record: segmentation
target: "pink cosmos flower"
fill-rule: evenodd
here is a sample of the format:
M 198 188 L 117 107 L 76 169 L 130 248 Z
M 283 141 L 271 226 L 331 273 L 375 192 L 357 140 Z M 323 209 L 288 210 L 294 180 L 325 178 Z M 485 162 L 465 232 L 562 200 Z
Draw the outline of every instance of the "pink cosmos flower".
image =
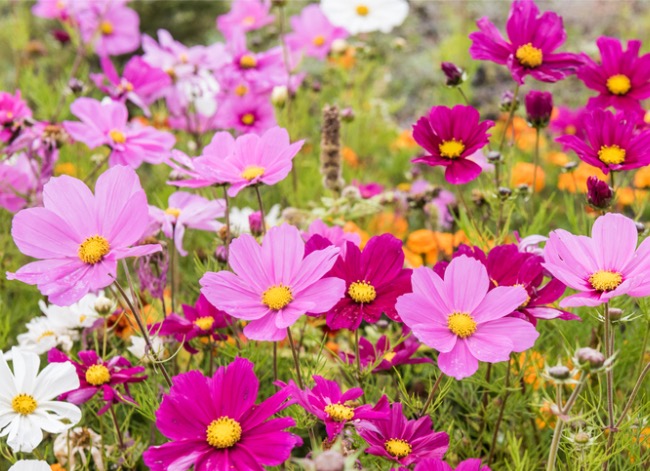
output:
M 600 168 L 606 175 L 611 171 L 628 170 L 643 167 L 650 163 L 650 130 L 646 129 L 636 132 L 635 120 L 629 115 L 621 113 L 614 114 L 609 111 L 597 109 L 583 118 L 584 140 L 575 135 L 562 136 L 555 140 L 575 152 L 580 159 L 591 165 Z
M 16 279 L 35 286 L 54 304 L 69 305 L 79 300 L 90 291 L 97 291 L 113 283 L 116 276 L 117 260 L 124 258 L 149 254 L 162 250 L 159 244 L 130 247 L 140 239 L 148 225 L 148 209 L 145 192 L 141 188 L 137 173 L 128 167 L 117 166 L 102 174 L 97 181 L 94 195 L 82 181 L 66 176 L 53 178 L 43 187 L 43 207 L 24 209 L 14 216 L 12 227 L 12 236 L 21 253 L 41 260 L 24 265 L 15 273 L 7 273 L 7 279 Z
M 76 4 L 76 20 L 79 26 L 83 41 L 88 44 L 92 43 L 96 53 L 101 56 L 126 54 L 135 51 L 140 45 L 139 16 L 135 11 L 125 6 L 126 0 L 93 0 L 95 1 Z
M 39 185 L 39 180 L 34 173 L 34 169 L 27 155 L 22 152 L 0 162 L 0 207 L 4 208 L 10 212 L 14 213 L 27 206 L 31 201 L 37 197 L 35 193 Z
M 587 306 L 597 306 L 617 296 L 626 295 L 633 297 L 644 297 L 650 295 L 650 281 L 647 276 L 650 265 L 650 239 L 644 240 L 637 250 L 638 233 L 634 221 L 620 214 L 609 213 L 595 220 L 592 229 L 592 237 L 576 236 L 561 229 L 551 232 L 544 251 L 545 262 L 544 267 L 563 283 L 579 292 L 563 299 L 559 304 L 564 307 Z
M 365 420 L 358 424 L 356 428 L 362 438 L 371 445 L 364 451 L 373 455 L 380 456 L 406 466 L 427 458 L 442 458 L 449 446 L 449 437 L 447 433 L 433 431 L 431 418 L 427 415 L 417 420 L 409 420 L 403 415 L 401 403 L 393 403 L 387 419 L 375 419 Z
M 345 232 L 340 226 L 329 226 L 319 219 L 315 219 L 310 225 L 307 231 L 303 233 L 303 237 L 306 243 L 313 235 L 318 235 L 328 240 L 333 245 L 341 249 L 342 254 L 344 252 L 348 241 L 359 247 L 361 240 L 360 235 L 356 233 Z
M 430 155 L 414 159 L 413 163 L 422 163 L 432 166 L 445 166 L 445 179 L 452 184 L 463 184 L 473 180 L 481 173 L 481 166 L 469 158 L 488 143 L 490 135 L 486 131 L 495 124 L 488 120 L 480 122 L 480 116 L 478 111 L 470 106 L 458 105 L 451 109 L 444 106 L 436 106 L 432 108 L 428 116 L 422 116 L 413 127 L 413 137 L 416 142 L 427 151 Z
M 186 256 L 187 252 L 183 247 L 183 238 L 186 228 L 217 232 L 223 225 L 215 219 L 225 215 L 225 205 L 223 200 L 209 200 L 200 196 L 185 192 L 175 192 L 168 198 L 168 207 L 166 211 L 150 205 L 150 213 L 153 218 L 162 225 L 162 230 L 165 236 L 173 240 L 178 251 L 182 256 Z
M 48 362 L 53 363 L 62 363 L 69 362 L 73 364 L 79 377 L 80 385 L 78 389 L 62 394 L 60 398 L 74 404 L 79 405 L 87 402 L 98 393 L 102 392 L 102 400 L 107 403 L 98 411 L 99 416 L 103 414 L 114 404 L 120 402 L 126 402 L 137 405 L 136 401 L 130 396 L 128 384 L 141 382 L 147 379 L 146 375 L 137 376 L 145 371 L 145 367 L 141 366 L 133 367 L 128 360 L 120 356 L 116 356 L 105 362 L 93 350 L 81 351 L 77 354 L 81 363 L 74 362 L 64 353 L 56 349 L 48 351 Z M 118 391 L 120 385 L 124 387 L 124 392 Z
M 286 41 L 290 48 L 295 51 L 301 51 L 306 55 L 322 60 L 326 58 L 330 51 L 333 41 L 347 38 L 349 34 L 344 28 L 337 27 L 332 24 L 323 13 L 319 5 L 311 4 L 304 8 L 299 15 L 291 17 L 290 21 L 293 32 L 286 36 Z
M 628 41 L 627 50 L 623 51 L 622 45 L 619 39 L 607 37 L 601 37 L 596 41 L 601 55 L 601 61 L 598 63 L 583 53 L 584 64 L 578 71 L 577 76 L 589 88 L 598 92 L 599 96 L 590 98 L 588 104 L 588 108 L 606 108 L 610 106 L 616 109 L 641 114 L 645 113 L 639 101 L 650 98 L 650 54 L 645 54 L 639 57 L 641 41 L 635 40 Z
M 172 81 L 169 75 L 162 70 L 151 66 L 139 56 L 135 56 L 124 66 L 123 77 L 119 76 L 110 58 L 104 57 L 99 60 L 104 74 L 90 74 L 91 78 L 99 89 L 108 94 L 112 99 L 123 102 L 128 101 L 141 108 L 148 117 L 149 113 L 148 105 L 161 96 L 166 88 L 170 86 Z
M 305 256 L 305 245 L 297 228 L 284 224 L 270 229 L 260 246 L 252 236 L 243 234 L 231 243 L 229 262 L 234 272 L 206 273 L 200 280 L 202 294 L 217 308 L 237 318 L 249 321 L 243 332 L 249 339 L 275 341 L 285 339 L 286 329 L 295 323 L 306 312 L 320 312 L 330 309 L 343 295 L 345 284 L 343 280 L 331 277 L 322 278 L 334 264 L 339 251 L 336 247 L 328 247 Z
M 552 115 L 549 127 L 551 132 L 557 135 L 575 135 L 580 138 L 584 138 L 583 120 L 588 113 L 585 108 L 571 109 L 567 107 L 561 106 L 556 108 L 557 112 L 554 116 Z
M 287 406 L 288 390 L 282 390 L 259 404 L 255 404 L 258 395 L 259 381 L 253 371 L 253 363 L 246 359 L 236 358 L 229 366 L 220 367 L 212 378 L 206 377 L 198 371 L 191 371 L 174 377 L 169 393 L 164 395 L 162 403 L 156 413 L 156 426 L 161 433 L 172 441 L 159 446 L 150 447 L 143 455 L 145 464 L 153 471 L 184 471 L 194 467 L 194 471 L 233 470 L 263 471 L 268 466 L 278 466 L 289 458 L 293 448 L 302 444 L 301 438 L 284 430 L 296 425 L 292 417 L 270 418 Z
M 89 98 L 79 98 L 71 104 L 71 112 L 81 120 L 81 122 L 64 121 L 64 127 L 73 139 L 82 142 L 92 149 L 104 145 L 110 146 L 109 166 L 126 165 L 136 168 L 144 162 L 155 164 L 161 163 L 167 159 L 175 141 L 174 136 L 170 133 L 159 131 L 152 127 L 128 123 L 128 111 L 125 104 L 108 100 L 102 102 Z
M 490 281 L 486 267 L 477 260 L 461 255 L 451 261 L 442 278 L 432 270 L 424 267 L 414 270 L 412 279 L 413 293 L 402 296 L 398 299 L 396 308 L 403 321 L 420 341 L 439 351 L 438 365 L 442 372 L 459 380 L 472 375 L 478 370 L 478 360 L 492 363 L 508 361 L 511 352 L 521 352 L 531 347 L 539 335 L 532 324 L 522 319 L 507 316 L 527 301 L 528 296 L 525 289 L 518 286 L 499 286 L 489 291 Z
M 351 403 L 363 396 L 362 388 L 352 388 L 343 393 L 340 386 L 334 381 L 328 380 L 320 376 L 313 376 L 315 384 L 314 388 L 299 389 L 293 381 L 287 386 L 291 395 L 301 407 L 325 423 L 328 439 L 332 441 L 343 432 L 346 423 L 356 424 L 359 420 L 380 419 L 386 419 L 389 412 L 389 404 L 386 396 L 382 396 L 375 406 L 367 404 L 355 406 Z
M 514 80 L 521 85 L 527 75 L 544 82 L 556 82 L 575 72 L 582 62 L 579 56 L 571 53 L 556 53 L 555 50 L 562 46 L 566 39 L 562 18 L 553 12 L 545 12 L 540 17 L 538 8 L 532 0 L 516 0 L 512 5 L 506 26 L 509 42 L 505 40 L 494 24 L 486 17 L 479 19 L 477 25 L 480 31 L 471 33 L 469 37 L 473 42 L 469 51 L 473 59 L 488 60 L 508 67 Z
M 15 138 L 26 118 L 31 118 L 32 112 L 25 101 L 22 99 L 20 90 L 16 90 L 14 95 L 7 92 L 0 92 L 0 141 L 5 143 Z
M 248 93 L 244 97 L 230 96 L 225 99 L 220 104 L 218 115 L 218 122 L 220 127 L 226 129 L 233 129 L 242 134 L 262 134 L 274 127 L 277 126 L 274 109 L 267 95 L 260 94 Z
M 491 471 L 488 466 L 482 466 L 480 459 L 469 459 L 462 462 L 457 465 L 454 469 L 448 464 L 440 459 L 425 459 L 417 463 L 417 464 L 413 471 Z
M 219 16 L 216 21 L 217 28 L 227 39 L 232 37 L 236 33 L 244 33 L 259 29 L 272 23 L 276 18 L 270 14 L 271 4 L 269 0 L 234 0 L 229 13 Z
M 358 188 L 362 198 L 367 199 L 371 198 L 380 194 L 384 191 L 384 186 L 376 182 L 365 183 L 365 184 L 357 180 L 353 180 L 352 185 Z
M 177 149 L 172 151 L 172 156 L 166 163 L 175 170 L 174 178 L 167 182 L 168 184 L 180 187 L 195 188 L 201 188 L 214 185 L 221 185 L 226 183 L 221 180 L 223 177 L 219 171 L 222 161 L 231 156 L 234 150 L 235 144 L 235 140 L 229 132 L 216 132 L 211 141 L 203 150 L 203 154 L 195 158 L 191 158 Z
M 70 13 L 69 9 L 71 4 L 71 0 L 38 0 L 36 4 L 32 6 L 31 10 L 33 15 L 39 17 L 49 19 L 57 19 L 62 21 L 66 21 L 70 17 Z

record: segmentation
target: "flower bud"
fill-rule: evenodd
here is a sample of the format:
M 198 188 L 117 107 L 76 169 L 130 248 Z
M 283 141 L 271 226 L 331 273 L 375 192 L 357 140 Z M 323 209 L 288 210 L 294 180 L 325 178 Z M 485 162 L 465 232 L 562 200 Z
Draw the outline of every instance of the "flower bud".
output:
M 348 46 L 347 40 L 343 39 L 335 39 L 332 43 L 331 48 L 331 52 L 334 54 L 343 54 L 346 50 Z
M 552 378 L 558 380 L 565 380 L 571 378 L 571 370 L 567 367 L 562 365 L 559 365 L 548 368 L 547 371 L 548 375 Z
M 646 229 L 645 225 L 641 222 L 636 221 L 635 223 L 638 234 L 640 235 L 644 233 Z
M 316 471 L 344 471 L 345 467 L 345 458 L 342 454 L 337 451 L 333 450 L 329 450 L 320 454 L 314 459 L 314 463 Z
M 221 263 L 227 264 L 228 260 L 226 248 L 225 246 L 221 245 L 216 248 L 215 252 L 215 256 L 217 260 Z
M 466 80 L 467 76 L 465 70 L 450 62 L 442 62 L 441 68 L 446 78 L 446 85 L 450 87 L 455 87 L 460 85 Z
M 500 105 L 500 110 L 504 112 L 509 112 L 513 111 L 513 112 L 517 110 L 519 106 L 519 100 L 515 99 L 514 95 L 511 91 L 507 91 L 502 94 Z
M 280 107 L 284 106 L 289 96 L 287 86 L 282 85 L 278 86 L 275 86 L 272 91 L 271 96 L 271 100 L 274 105 Z
M 256 237 L 262 235 L 264 231 L 263 228 L 263 223 L 262 216 L 260 211 L 256 211 L 249 215 L 249 224 L 251 233 Z
M 582 368 L 589 370 L 597 370 L 603 367 L 606 359 L 604 355 L 599 351 L 589 347 L 585 347 L 577 350 L 575 354 L 575 358 Z
M 62 29 L 53 29 L 51 33 L 55 40 L 59 42 L 60 44 L 64 45 L 70 42 L 71 38 L 69 34 L 64 30 Z
M 533 90 L 526 95 L 525 100 L 527 119 L 530 125 L 535 128 L 544 128 L 548 126 L 553 108 L 553 98 L 551 92 L 545 92 Z
M 587 432 L 582 431 L 577 433 L 573 436 L 573 440 L 576 444 L 583 445 L 590 443 L 591 437 Z
M 94 308 L 97 313 L 101 315 L 106 315 L 112 312 L 115 307 L 115 303 L 111 300 L 103 296 L 101 296 L 96 299 L 94 304 Z
M 598 209 L 605 209 L 610 206 L 613 196 L 613 190 L 608 184 L 594 176 L 590 176 L 587 180 L 587 200 L 590 205 Z
M 575 171 L 578 166 L 578 163 L 574 161 L 570 161 L 563 166 L 563 172 L 568 173 Z
M 609 317 L 611 322 L 615 322 L 620 320 L 623 316 L 623 310 L 616 308 L 609 308 Z
M 502 162 L 503 160 L 501 153 L 497 151 L 492 150 L 487 153 L 486 157 L 488 161 L 488 162 L 493 163 Z
M 510 188 L 504 187 L 499 187 L 498 190 L 499 196 L 505 199 L 506 198 L 510 197 L 512 195 L 512 191 Z
M 340 117 L 342 122 L 350 122 L 354 121 L 355 115 L 353 109 L 349 107 L 345 108 L 340 111 Z

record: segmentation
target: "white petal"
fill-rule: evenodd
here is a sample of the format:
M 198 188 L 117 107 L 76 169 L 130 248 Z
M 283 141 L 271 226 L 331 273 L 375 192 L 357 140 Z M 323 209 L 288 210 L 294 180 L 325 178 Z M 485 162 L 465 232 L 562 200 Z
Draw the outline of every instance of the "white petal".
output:
M 9 427 L 9 432 L 7 440 L 7 444 L 11 447 L 14 452 L 31 452 L 39 445 L 43 438 L 43 434 L 41 429 L 35 425 L 29 416 L 18 415 L 15 420 L 13 420 Z
M 50 363 L 40 374 L 36 379 L 36 384 L 33 390 L 33 395 L 39 404 L 42 402 L 56 397 L 63 393 L 79 388 L 80 382 L 74 366 L 69 362 L 63 363 Z
M 5 359 L 4 355 L 0 350 L 0 398 L 10 402 L 18 393 L 17 392 L 15 383 L 15 379 Z
M 40 364 L 40 360 L 38 355 L 32 352 L 24 351 L 14 347 L 12 349 L 14 374 L 16 379 L 16 388 L 19 393 L 23 393 L 33 395 L 33 391 Z
M 47 462 L 39 460 L 20 460 L 15 463 L 8 471 L 51 471 L 51 467 Z

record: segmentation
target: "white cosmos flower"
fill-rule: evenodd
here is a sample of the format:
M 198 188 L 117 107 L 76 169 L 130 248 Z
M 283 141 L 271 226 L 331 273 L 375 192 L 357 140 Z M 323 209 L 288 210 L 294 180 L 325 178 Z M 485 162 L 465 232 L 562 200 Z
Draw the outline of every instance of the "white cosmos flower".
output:
M 9 468 L 9 471 L 51 471 L 51 467 L 47 462 L 39 460 L 19 460 L 14 465 Z
M 230 230 L 235 235 L 239 235 L 243 233 L 250 233 L 249 216 L 255 212 L 255 210 L 247 207 L 242 209 L 235 207 L 231 207 L 229 216 L 230 224 Z M 273 227 L 280 224 L 280 205 L 276 204 L 268 211 L 265 218 L 267 228 Z
M 78 339 L 78 332 L 72 330 L 53 321 L 47 317 L 41 316 L 30 320 L 26 325 L 27 331 L 17 336 L 18 343 L 21 350 L 28 351 L 41 355 L 58 346 L 61 346 L 63 350 L 68 351 L 72 348 L 74 340 Z M 11 357 L 10 352 L 6 356 Z
M 58 395 L 78 388 L 80 384 L 75 368 L 70 362 L 49 364 L 39 373 L 40 358 L 37 354 L 13 348 L 11 353 L 13 358 L 13 372 L 9 367 L 3 353 L 0 350 L 0 437 L 7 437 L 7 443 L 14 452 L 31 452 L 39 445 L 43 438 L 43 430 L 50 433 L 58 434 L 75 425 L 81 418 L 81 410 L 73 404 L 54 400 Z
M 388 33 L 395 27 L 400 25 L 408 15 L 409 7 L 406 0 L 321 0 L 321 9 L 330 22 L 335 25 L 344 28 L 351 34 L 366 33 L 376 31 Z
M 143 362 L 147 362 L 151 361 L 151 354 L 148 350 L 145 339 L 140 336 L 133 335 L 131 338 L 132 345 L 126 349 L 137 358 Z M 162 338 L 155 336 L 150 337 L 152 347 L 155 352 L 157 357 L 161 359 L 165 357 L 165 344 Z
M 46 305 L 44 301 L 39 301 L 39 305 L 43 314 L 59 325 L 72 329 L 91 327 L 99 317 L 95 307 L 96 300 L 103 298 L 103 290 L 97 294 L 89 293 L 77 302 L 69 306 Z
M 76 427 L 67 432 L 58 435 L 54 441 L 53 450 L 58 463 L 71 470 L 82 469 L 95 469 L 98 471 L 105 471 L 105 468 L 102 457 L 102 437 L 90 428 Z M 104 445 L 104 451 L 106 455 L 110 455 L 114 447 L 111 445 Z

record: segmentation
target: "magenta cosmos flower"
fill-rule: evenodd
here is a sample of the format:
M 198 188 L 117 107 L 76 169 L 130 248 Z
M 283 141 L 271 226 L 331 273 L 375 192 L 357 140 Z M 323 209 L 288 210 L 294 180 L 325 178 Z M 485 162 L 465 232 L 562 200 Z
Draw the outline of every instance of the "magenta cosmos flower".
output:
M 371 238 L 362 250 L 352 242 L 346 242 L 345 253 L 340 256 L 328 276 L 345 280 L 345 294 L 335 306 L 327 310 L 326 318 L 328 327 L 333 330 L 345 328 L 351 330 L 357 329 L 363 320 L 375 324 L 384 313 L 393 320 L 400 321 L 395 308 L 397 298 L 411 290 L 411 269 L 404 269 L 404 254 L 401 241 L 389 233 Z M 308 251 L 326 246 L 330 242 L 319 236 L 312 236 L 308 244 Z
M 356 233 L 346 232 L 339 226 L 329 226 L 320 219 L 315 219 L 310 225 L 307 231 L 303 233 L 303 238 L 307 243 L 313 235 L 318 235 L 328 240 L 333 245 L 341 249 L 341 252 L 344 253 L 348 242 L 352 243 L 356 246 L 360 246 L 361 240 L 360 235 Z
M 575 135 L 581 138 L 584 138 L 584 130 L 583 119 L 588 113 L 585 108 L 571 109 L 567 107 L 559 106 L 552 115 L 549 126 L 549 130 L 556 135 Z
M 202 294 L 217 308 L 237 318 L 249 321 L 243 332 L 249 339 L 274 341 L 285 339 L 286 329 L 295 323 L 300 316 L 307 312 L 323 312 L 333 307 L 343 295 L 346 283 L 337 277 L 322 278 L 335 263 L 339 249 L 332 246 L 305 255 L 305 245 L 297 228 L 284 224 L 270 229 L 260 246 L 252 236 L 245 234 L 234 240 L 230 247 L 229 262 L 234 272 L 206 273 L 200 280 Z
M 319 5 L 312 4 L 305 7 L 299 15 L 291 17 L 290 21 L 293 32 L 286 36 L 287 44 L 295 51 L 300 51 L 309 56 L 314 57 L 320 60 L 324 60 L 329 53 L 333 42 L 338 39 L 344 39 L 348 37 L 348 33 L 345 29 L 334 26 L 323 13 Z
M 331 441 L 341 434 L 347 423 L 356 424 L 359 420 L 386 419 L 389 412 L 389 404 L 386 396 L 382 396 L 375 406 L 367 404 L 353 406 L 353 402 L 363 396 L 362 388 L 352 388 L 343 393 L 339 385 L 334 381 L 328 380 L 320 376 L 313 376 L 315 387 L 302 390 L 291 381 L 288 387 L 291 395 L 301 407 L 325 423 L 328 439 Z
M 76 19 L 78 23 L 82 38 L 85 43 L 91 43 L 99 56 L 120 55 L 135 51 L 140 45 L 139 17 L 135 11 L 125 6 L 126 0 L 96 0 L 92 2 L 83 2 L 75 5 L 76 10 Z
M 14 95 L 7 92 L 0 92 L 0 141 L 7 142 L 15 138 L 26 118 L 31 118 L 32 114 L 31 110 L 21 96 L 20 90 L 16 90 Z
M 544 251 L 545 268 L 569 287 L 580 292 L 562 299 L 560 305 L 564 307 L 587 306 L 597 306 L 623 294 L 634 297 L 644 297 L 650 295 L 650 283 L 647 274 L 650 269 L 650 239 L 644 240 L 637 250 L 638 233 L 634 221 L 622 215 L 610 213 L 596 219 L 592 228 L 592 237 L 576 236 L 560 229 L 551 232 Z
M 78 389 L 62 394 L 60 398 L 77 405 L 87 402 L 98 393 L 102 393 L 102 400 L 106 403 L 98 412 L 99 416 L 103 414 L 114 404 L 120 402 L 126 402 L 137 405 L 136 401 L 130 396 L 128 384 L 145 381 L 147 375 L 139 375 L 145 371 L 145 367 L 141 366 L 134 367 L 128 360 L 120 356 L 116 356 L 107 361 L 102 360 L 95 351 L 80 351 L 78 355 L 80 363 L 75 362 L 62 352 L 56 349 L 48 351 L 48 362 L 53 363 L 62 363 L 69 362 L 73 364 L 79 377 L 80 385 Z M 118 390 L 119 385 L 124 388 L 124 392 Z
M 209 200 L 200 196 L 180 191 L 170 195 L 168 202 L 168 208 L 164 210 L 153 206 L 150 207 L 150 215 L 161 225 L 164 235 L 173 240 L 178 251 L 182 256 L 186 256 L 187 252 L 183 247 L 183 239 L 186 228 L 217 232 L 223 225 L 215 219 L 225 216 L 225 205 L 223 200 Z
M 68 176 L 52 178 L 43 188 L 43 208 L 31 208 L 20 211 L 13 219 L 12 236 L 20 251 L 24 254 L 41 260 L 27 264 L 14 273 L 7 273 L 7 279 L 15 279 L 38 286 L 39 290 L 54 304 L 69 305 L 79 300 L 90 291 L 96 291 L 110 285 L 116 277 L 117 261 L 123 258 L 150 254 L 162 250 L 159 244 L 130 247 L 140 240 L 148 225 L 148 209 L 146 197 L 136 173 L 128 167 L 117 166 L 103 173 L 97 180 L 94 195 L 82 181 Z
M 277 122 L 275 118 L 275 112 L 267 94 L 258 94 L 249 92 L 242 97 L 230 95 L 221 102 L 218 114 L 218 123 L 221 128 L 232 129 L 242 134 L 251 133 L 261 135 L 272 128 L 277 126 Z
M 35 5 L 32 6 L 32 14 L 38 17 L 49 19 L 57 19 L 65 22 L 70 16 L 70 7 L 73 0 L 38 0 Z
M 531 347 L 539 335 L 532 324 L 522 319 L 507 316 L 527 301 L 528 296 L 524 288 L 517 286 L 499 286 L 489 291 L 490 281 L 485 266 L 477 260 L 462 256 L 452 260 L 442 278 L 432 270 L 424 267 L 414 270 L 412 279 L 413 293 L 400 297 L 397 302 L 397 310 L 403 321 L 420 341 L 439 351 L 438 365 L 442 372 L 459 380 L 472 375 L 478 370 L 478 360 L 493 363 L 508 360 L 511 352 L 521 352 Z
M 39 185 L 39 179 L 34 173 L 33 163 L 25 153 L 14 154 L 10 159 L 4 159 L 0 164 L 0 206 L 12 213 L 14 213 L 22 209 L 35 199 L 37 199 L 37 192 Z
M 543 82 L 555 82 L 575 72 L 582 62 L 578 55 L 570 53 L 555 53 L 554 51 L 563 45 L 566 39 L 562 18 L 553 12 L 545 12 L 540 17 L 538 8 L 532 0 L 520 0 L 513 2 L 506 25 L 506 29 L 509 41 L 505 40 L 494 24 L 486 17 L 479 19 L 477 25 L 480 31 L 469 34 L 472 44 L 469 51 L 473 59 L 487 60 L 507 66 L 516 82 L 522 85 L 527 74 Z
M 444 106 L 436 106 L 432 108 L 428 116 L 422 116 L 413 127 L 413 139 L 428 152 L 426 156 L 414 159 L 413 162 L 426 164 L 430 166 L 445 166 L 445 179 L 452 184 L 463 184 L 473 180 L 481 173 L 481 166 L 468 158 L 488 143 L 490 135 L 486 131 L 495 124 L 488 120 L 480 122 L 480 116 L 478 111 L 470 106 L 458 105 L 451 109 Z
M 597 42 L 601 57 L 600 64 L 583 53 L 584 64 L 578 71 L 577 76 L 589 88 L 598 92 L 599 96 L 590 98 L 588 104 L 588 108 L 606 108 L 610 106 L 617 109 L 641 114 L 645 113 L 639 101 L 650 98 L 650 54 L 639 56 L 642 41 L 634 40 L 628 42 L 627 50 L 623 51 L 622 45 L 620 40 L 608 37 L 600 37 Z
M 414 469 L 414 471 L 491 471 L 488 466 L 482 466 L 481 459 L 469 459 L 459 463 L 454 469 L 448 464 L 440 459 L 426 459 L 419 462 Z
M 219 16 L 216 21 L 217 29 L 222 32 L 226 38 L 232 37 L 235 33 L 240 32 L 244 33 L 259 29 L 272 23 L 275 18 L 270 13 L 271 2 L 267 0 L 234 0 L 229 13 Z
M 212 378 L 206 377 L 198 371 L 192 371 L 173 377 L 173 384 L 156 413 L 156 425 L 161 434 L 173 441 L 149 448 L 143 455 L 145 464 L 153 471 L 185 471 L 194 466 L 194 471 L 233 470 L 264 471 L 266 466 L 278 466 L 290 457 L 292 449 L 302 443 L 301 438 L 284 430 L 296 425 L 292 417 L 269 418 L 287 407 L 288 390 L 284 389 L 256 405 L 259 387 L 259 381 L 253 371 L 253 363 L 245 359 L 236 358 L 230 365 L 219 368 Z
M 610 171 L 628 170 L 643 167 L 650 163 L 650 130 L 635 131 L 635 121 L 631 116 L 620 113 L 614 114 L 609 111 L 597 109 L 583 118 L 583 126 L 586 138 L 582 139 L 575 135 L 565 135 L 555 140 L 560 143 L 566 148 L 574 151 L 580 159 L 589 164 L 599 168 L 607 175 Z
M 143 161 L 154 164 L 159 164 L 167 159 L 175 142 L 174 136 L 170 133 L 159 131 L 152 127 L 128 123 L 128 111 L 125 104 L 107 99 L 101 102 L 90 98 L 80 98 L 71 104 L 71 112 L 81 120 L 81 122 L 64 121 L 64 128 L 74 140 L 82 142 L 92 149 L 105 145 L 110 147 L 109 165 L 127 165 L 136 168 L 140 166 Z
M 393 403 L 387 418 L 366 420 L 357 425 L 357 430 L 362 438 L 370 445 L 365 451 L 370 454 L 383 457 L 405 466 L 415 463 L 422 459 L 431 458 L 442 458 L 449 445 L 449 436 L 444 432 L 436 432 L 432 430 L 433 426 L 431 419 L 428 415 L 416 420 L 409 420 L 403 415 L 401 403 Z

